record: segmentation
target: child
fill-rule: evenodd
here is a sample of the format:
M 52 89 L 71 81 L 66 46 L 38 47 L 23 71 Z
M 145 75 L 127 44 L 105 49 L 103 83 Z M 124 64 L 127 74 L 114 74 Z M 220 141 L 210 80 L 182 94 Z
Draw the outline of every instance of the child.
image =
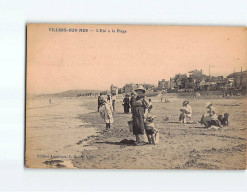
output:
M 111 106 L 110 102 L 104 100 L 103 104 L 100 109 L 100 115 L 104 120 L 106 124 L 106 130 L 110 130 L 111 126 L 111 125 L 114 121 L 112 113 L 113 109 L 112 108 L 112 104 Z
M 149 115 L 148 115 L 146 120 L 145 123 L 145 129 L 149 143 L 149 144 L 153 144 L 155 145 L 159 144 L 159 131 L 155 128 L 154 123 L 154 119 L 157 117 Z

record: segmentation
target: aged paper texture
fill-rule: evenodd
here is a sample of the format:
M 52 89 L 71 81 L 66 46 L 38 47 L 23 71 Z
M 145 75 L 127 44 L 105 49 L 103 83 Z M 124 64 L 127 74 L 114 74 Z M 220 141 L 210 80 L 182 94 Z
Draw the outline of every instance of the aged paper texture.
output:
M 90 169 L 225 169 L 246 169 L 246 131 L 247 53 L 247 27 L 187 26 L 156 26 L 134 25 L 94 25 L 72 24 L 27 24 L 26 90 L 26 125 L 25 148 L 25 166 L 29 168 L 67 168 Z

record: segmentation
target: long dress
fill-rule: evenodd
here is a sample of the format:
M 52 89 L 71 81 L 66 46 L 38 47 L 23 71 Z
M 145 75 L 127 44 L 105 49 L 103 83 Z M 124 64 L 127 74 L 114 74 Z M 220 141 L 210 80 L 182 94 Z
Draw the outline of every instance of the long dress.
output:
M 114 122 L 113 116 L 112 113 L 112 109 L 113 111 L 111 104 L 109 103 L 105 103 L 104 105 L 100 107 L 100 116 L 104 119 L 105 123 L 110 123 L 110 124 Z
M 125 97 L 123 101 L 124 105 L 124 113 L 129 113 L 130 106 L 130 102 L 129 98 Z
M 137 96 L 132 103 L 133 127 L 133 134 L 136 135 L 140 135 L 138 134 L 144 135 L 145 132 L 144 119 L 145 110 L 148 109 L 148 102 L 145 96 L 139 97 Z

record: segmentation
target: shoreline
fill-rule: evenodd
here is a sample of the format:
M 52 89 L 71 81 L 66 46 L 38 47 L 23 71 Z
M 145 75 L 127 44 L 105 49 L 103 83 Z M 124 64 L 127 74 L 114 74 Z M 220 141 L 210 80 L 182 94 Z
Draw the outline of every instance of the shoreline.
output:
M 80 157 L 81 149 L 88 143 L 76 144 L 81 140 L 86 139 L 91 136 L 96 135 L 96 130 L 88 124 L 84 123 L 78 118 L 78 114 L 84 114 L 92 112 L 85 107 L 81 107 L 80 101 L 76 100 L 71 101 L 64 98 L 60 99 L 53 98 L 54 103 L 49 105 L 45 99 L 39 100 L 36 102 L 31 102 L 32 106 L 29 107 L 27 116 L 28 120 L 26 131 L 27 131 L 26 140 L 27 149 L 25 153 L 25 166 L 31 168 L 77 168 L 72 165 L 71 159 Z M 44 105 L 42 106 L 35 106 L 37 105 Z

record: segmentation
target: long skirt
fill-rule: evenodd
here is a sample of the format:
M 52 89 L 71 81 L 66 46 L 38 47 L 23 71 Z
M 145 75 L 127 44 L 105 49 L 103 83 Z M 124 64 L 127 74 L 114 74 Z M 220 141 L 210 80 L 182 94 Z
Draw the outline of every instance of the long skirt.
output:
M 124 104 L 124 113 L 129 113 L 130 106 L 128 105 L 130 104 Z
M 145 131 L 144 120 L 144 108 L 142 107 L 134 107 L 133 110 L 133 134 L 136 135 L 141 134 L 143 135 Z

